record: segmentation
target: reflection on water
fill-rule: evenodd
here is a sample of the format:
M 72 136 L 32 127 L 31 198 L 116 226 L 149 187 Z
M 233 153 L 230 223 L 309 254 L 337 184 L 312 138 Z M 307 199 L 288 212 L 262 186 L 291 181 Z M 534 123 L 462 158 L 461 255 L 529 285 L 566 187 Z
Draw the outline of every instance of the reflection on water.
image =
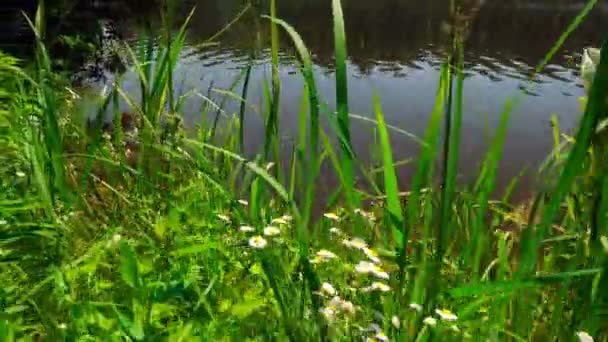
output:
M 527 82 L 536 67 L 585 4 L 584 0 L 466 0 L 463 6 L 475 6 L 475 16 L 467 23 L 469 29 L 466 44 L 466 70 L 461 174 L 464 182 L 472 179 L 507 98 L 521 94 L 512 117 L 499 175 L 501 188 L 527 166 L 534 168 L 545 157 L 552 147 L 550 115 L 556 115 L 563 130 L 570 131 L 576 126 L 579 116 L 577 97 L 583 94 L 577 73 L 578 53 L 586 46 L 599 44 L 602 33 L 596 30 L 608 16 L 607 6 L 596 8 L 533 82 Z M 422 134 L 432 108 L 438 83 L 438 69 L 449 39 L 444 26 L 449 20 L 448 0 L 343 0 L 348 44 L 349 97 L 351 112 L 372 118 L 372 91 L 379 93 L 388 123 L 417 135 Z M 184 14 L 193 6 L 197 6 L 189 37 L 189 46 L 179 64 L 177 73 L 184 88 L 194 87 L 206 93 L 212 81 L 215 88 L 227 88 L 253 58 L 255 64 L 248 98 L 253 107 L 263 104 L 263 80 L 269 76 L 268 51 L 270 33 L 268 21 L 260 17 L 269 1 L 257 0 L 246 14 L 218 39 L 219 44 L 212 47 L 199 45 L 234 18 L 246 5 L 245 0 L 192 0 L 184 4 Z M 279 0 L 279 16 L 296 28 L 313 54 L 319 91 L 323 101 L 332 109 L 334 102 L 333 46 L 331 2 L 327 0 Z M 286 141 L 293 139 L 297 130 L 297 117 L 303 85 L 294 63 L 292 46 L 287 36 L 282 34 L 281 76 L 282 88 L 280 125 Z M 355 151 L 362 160 L 371 161 L 374 153 L 371 149 L 373 137 L 371 124 L 354 120 L 352 132 Z M 255 153 L 262 146 L 263 122 L 253 109 L 246 118 L 247 153 Z M 396 160 L 415 157 L 418 144 L 406 136 L 393 132 L 392 139 Z M 193 102 L 186 105 L 187 117 L 191 123 L 200 121 L 198 103 Z M 411 167 L 401 167 L 400 180 L 405 187 L 412 172 Z M 522 179 L 522 189 L 529 188 L 535 178 L 529 175 Z M 237 104 L 229 99 L 226 111 L 236 110 Z M 328 172 L 322 180 L 329 182 L 335 181 Z M 132 24 L 133 33 L 137 32 L 137 26 Z

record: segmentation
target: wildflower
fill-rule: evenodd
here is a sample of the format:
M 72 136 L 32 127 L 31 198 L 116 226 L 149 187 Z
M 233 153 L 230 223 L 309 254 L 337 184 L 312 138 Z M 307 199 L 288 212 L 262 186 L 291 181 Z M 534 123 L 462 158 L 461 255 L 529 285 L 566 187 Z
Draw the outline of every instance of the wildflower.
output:
M 349 301 L 341 299 L 339 296 L 334 296 L 330 302 L 329 302 L 328 306 L 339 309 L 344 312 L 349 314 L 353 314 L 355 310 L 355 307 L 353 303 Z
M 593 342 L 594 340 L 592 336 L 586 332 L 582 331 L 580 331 L 576 333 L 576 334 L 579 339 L 580 342 Z
M 223 221 L 227 223 L 231 223 L 231 218 L 226 215 L 221 214 L 217 214 L 217 217 Z
M 342 244 L 350 248 L 353 248 L 362 250 L 367 247 L 367 243 L 363 240 L 359 238 L 355 238 L 351 239 L 343 239 Z
M 354 314 L 355 310 L 355 307 L 353 303 L 352 302 L 343 300 L 341 303 L 340 309 L 346 313 L 349 314 Z
M 279 235 L 281 231 L 280 230 L 279 228 L 273 226 L 269 226 L 265 228 L 264 229 L 264 235 L 269 236 L 274 236 Z
M 320 264 L 325 262 L 326 260 L 323 259 L 317 256 L 313 257 L 315 258 L 310 259 L 309 263 L 310 262 L 312 264 Z
M 112 238 L 112 243 L 114 244 L 118 244 L 122 238 L 123 237 L 119 234 L 114 234 Z
M 289 222 L 293 221 L 293 217 L 290 215 L 286 215 L 288 214 L 284 215 L 280 218 L 283 219 L 285 221 Z
M 371 332 L 375 333 L 374 334 L 382 331 L 381 327 L 376 323 L 372 323 L 368 329 L 366 331 Z M 379 320 L 383 320 L 384 319 L 381 313 L 377 312 L 375 312 L 375 316 L 377 316 L 379 313 L 380 317 Z
M 429 316 L 430 317 L 426 317 L 423 321 L 423 323 L 427 325 L 432 327 L 436 326 L 437 322 L 438 321 L 434 318 Z
M 385 332 L 380 331 L 374 336 L 375 340 L 380 341 L 389 341 L 388 337 L 383 333 Z
M 255 228 L 254 227 L 243 225 L 245 226 L 242 226 L 238 229 L 242 232 L 248 233 L 249 232 L 254 232 L 255 230 Z
M 372 274 L 377 277 L 383 279 L 389 279 L 389 276 L 387 272 L 383 270 L 380 266 L 366 261 L 361 261 L 360 263 L 355 266 L 355 270 L 357 273 L 366 274 Z
M 244 206 L 248 206 L 249 205 L 248 201 L 241 199 L 239 199 L 238 202 L 239 203 Z
M 326 218 L 333 221 L 339 221 L 340 219 L 340 218 L 337 214 L 332 212 L 327 212 L 329 213 L 325 213 L 324 216 Z
M 15 174 L 17 177 L 22 178 L 26 176 L 26 174 L 25 173 L 21 171 L 17 171 Z
M 443 320 L 450 321 L 456 321 L 458 318 L 454 313 L 449 310 L 445 309 L 436 309 L 435 311 L 439 317 Z
M 334 235 L 338 235 L 339 236 L 343 234 L 341 230 L 340 229 L 336 227 L 332 227 L 331 229 L 330 227 L 329 233 Z
M 318 251 L 315 256 L 311 261 L 311 263 L 316 264 L 323 263 L 329 261 L 329 260 L 337 258 L 337 257 L 333 252 L 326 250 L 323 249 Z
M 391 290 L 390 286 L 380 282 L 373 282 L 371 286 L 372 290 L 378 290 L 382 292 L 387 292 Z
M 380 263 L 381 261 L 379 258 L 378 254 L 372 249 L 365 247 L 361 249 L 367 257 L 373 262 L 376 263 Z
M 256 236 L 249 239 L 249 245 L 254 248 L 258 249 L 262 249 L 267 246 L 267 242 L 263 237 L 259 236 Z
M 355 208 L 354 213 L 357 214 L 371 222 L 375 220 L 375 216 L 373 213 L 364 211 L 365 210 L 360 209 L 356 209 Z
M 276 218 L 271 221 L 271 223 L 276 224 L 284 225 L 288 225 L 290 223 L 282 217 L 278 218 Z
M 335 296 L 337 292 L 333 286 L 329 283 L 325 282 L 321 285 L 321 294 L 324 294 L 330 296 Z
M 418 312 L 422 312 L 423 308 L 420 304 L 415 303 L 411 303 L 410 305 L 409 303 L 409 307 L 414 310 Z
M 321 309 L 320 310 L 321 313 L 326 320 L 327 321 L 331 323 L 335 319 L 336 313 L 336 312 L 335 308 L 329 306 Z
M 398 316 L 392 316 L 391 321 L 391 323 L 395 329 L 400 329 L 401 324 L 400 320 Z

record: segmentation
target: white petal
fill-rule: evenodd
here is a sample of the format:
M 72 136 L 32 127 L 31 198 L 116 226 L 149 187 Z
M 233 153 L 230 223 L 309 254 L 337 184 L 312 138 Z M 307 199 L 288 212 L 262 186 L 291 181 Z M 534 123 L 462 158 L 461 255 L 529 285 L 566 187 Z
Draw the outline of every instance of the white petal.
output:
M 578 336 L 580 342 L 593 342 L 594 340 L 592 336 L 586 332 L 582 331 L 580 331 L 575 334 Z

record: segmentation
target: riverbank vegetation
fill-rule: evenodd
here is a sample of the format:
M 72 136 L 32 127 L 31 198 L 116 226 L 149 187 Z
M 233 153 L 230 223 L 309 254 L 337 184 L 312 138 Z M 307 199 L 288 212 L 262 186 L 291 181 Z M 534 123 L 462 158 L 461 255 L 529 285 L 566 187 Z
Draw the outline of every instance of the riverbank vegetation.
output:
M 136 98 L 114 86 L 100 101 L 99 118 L 109 109 L 114 115 L 113 126 L 100 119 L 87 122 L 75 113 L 79 95 L 66 79 L 55 73 L 44 43 L 44 13 L 42 1 L 30 25 L 37 35 L 36 56 L 28 63 L 0 54 L 0 176 L 0 337 L 4 340 L 171 340 L 282 340 L 303 341 L 327 340 L 414 341 L 445 340 L 537 341 L 608 340 L 608 176 L 603 142 L 596 128 L 606 112 L 604 89 L 608 89 L 608 48 L 604 48 L 576 136 L 564 138 L 555 122 L 555 148 L 543 170 L 551 181 L 525 206 L 509 204 L 510 189 L 499 199 L 495 199 L 496 176 L 511 112 L 519 97 L 506 104 L 475 183 L 468 188 L 456 182 L 463 104 L 466 27 L 453 26 L 453 45 L 442 66 L 434 110 L 430 113 L 410 188 L 398 189 L 390 135 L 399 134 L 386 125 L 378 94 L 375 98 L 376 148 L 383 167 L 380 178 L 357 160 L 351 149 L 344 25 L 340 0 L 332 0 L 335 41 L 335 94 L 318 93 L 310 54 L 296 30 L 276 16 L 273 0 L 267 22 L 271 26 L 272 76 L 266 85 L 265 144 L 258 157 L 249 159 L 242 155 L 248 71 L 243 72 L 243 88 L 230 94 L 244 103 L 227 126 L 231 134 L 216 135 L 214 124 L 200 126 L 195 134 L 184 134 L 180 117 L 184 96 L 175 96 L 172 74 L 187 37 L 188 18 L 179 31 L 172 31 L 170 11 L 164 17 L 166 28 L 156 45 L 145 39 L 135 47 L 124 46 L 124 53 L 140 81 L 141 98 Z M 280 161 L 280 125 L 279 34 L 292 38 L 304 83 L 298 136 L 289 164 Z M 322 215 L 315 215 L 320 164 L 330 165 L 340 181 Z M 538 68 L 542 69 L 597 1 L 590 1 Z M 209 103 L 201 108 L 201 116 L 213 118 L 217 104 Z M 123 114 L 117 108 L 119 98 L 131 104 L 135 111 Z M 336 97 L 336 112 L 327 109 L 323 104 L 326 97 Z M 373 192 L 360 189 L 361 182 Z

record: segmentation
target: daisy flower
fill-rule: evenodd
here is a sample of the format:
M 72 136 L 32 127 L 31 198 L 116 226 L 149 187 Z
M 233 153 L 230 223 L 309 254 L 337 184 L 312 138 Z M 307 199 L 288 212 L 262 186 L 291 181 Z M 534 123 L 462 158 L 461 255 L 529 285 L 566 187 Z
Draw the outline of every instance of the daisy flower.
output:
M 248 233 L 249 232 L 254 232 L 255 230 L 255 228 L 254 227 L 243 225 L 245 226 L 242 226 L 238 229 L 242 232 Z
M 426 317 L 423 321 L 424 324 L 432 327 L 436 326 L 437 322 L 438 321 L 434 318 L 429 316 L 430 317 Z
M 392 316 L 391 321 L 391 323 L 395 329 L 400 329 L 401 324 L 400 320 L 398 316 Z
M 438 316 L 443 320 L 448 321 L 456 321 L 458 318 L 454 313 L 447 309 L 436 309 L 435 311 Z
M 267 246 L 267 242 L 263 237 L 259 236 L 256 236 L 249 239 L 249 244 L 252 248 L 261 249 L 265 248 Z
M 325 282 L 321 285 L 320 293 L 329 296 L 334 296 L 338 293 L 337 292 L 333 286 L 329 283 Z
M 340 218 L 337 214 L 332 212 L 327 212 L 329 213 L 325 213 L 324 216 L 326 218 L 333 221 L 339 221 L 340 219 Z
M 229 216 L 221 214 L 217 214 L 217 217 L 223 221 L 227 223 L 231 223 L 231 220 Z
M 368 257 L 368 259 L 375 263 L 380 263 L 381 261 L 379 257 L 377 252 L 372 249 L 365 247 L 363 248 L 362 249 L 363 253 Z
M 389 276 L 387 272 L 383 270 L 380 266 L 370 262 L 366 261 L 361 261 L 360 263 L 355 266 L 355 270 L 357 273 L 366 274 L 372 274 L 377 277 L 383 279 L 389 279 Z
M 580 331 L 576 333 L 576 334 L 579 339 L 580 342 L 593 342 L 594 340 L 592 336 L 586 332 L 582 331 Z
M 409 303 L 409 308 L 414 310 L 418 312 L 422 312 L 423 308 L 420 304 L 415 303 L 411 303 L 410 305 Z
M 362 250 L 367 247 L 367 243 L 363 240 L 359 238 L 354 238 L 350 239 L 344 239 L 341 243 L 347 247 Z
M 264 229 L 264 235 L 269 236 L 275 236 L 279 235 L 281 231 L 280 230 L 279 228 L 273 226 L 269 226 L 265 228 Z

